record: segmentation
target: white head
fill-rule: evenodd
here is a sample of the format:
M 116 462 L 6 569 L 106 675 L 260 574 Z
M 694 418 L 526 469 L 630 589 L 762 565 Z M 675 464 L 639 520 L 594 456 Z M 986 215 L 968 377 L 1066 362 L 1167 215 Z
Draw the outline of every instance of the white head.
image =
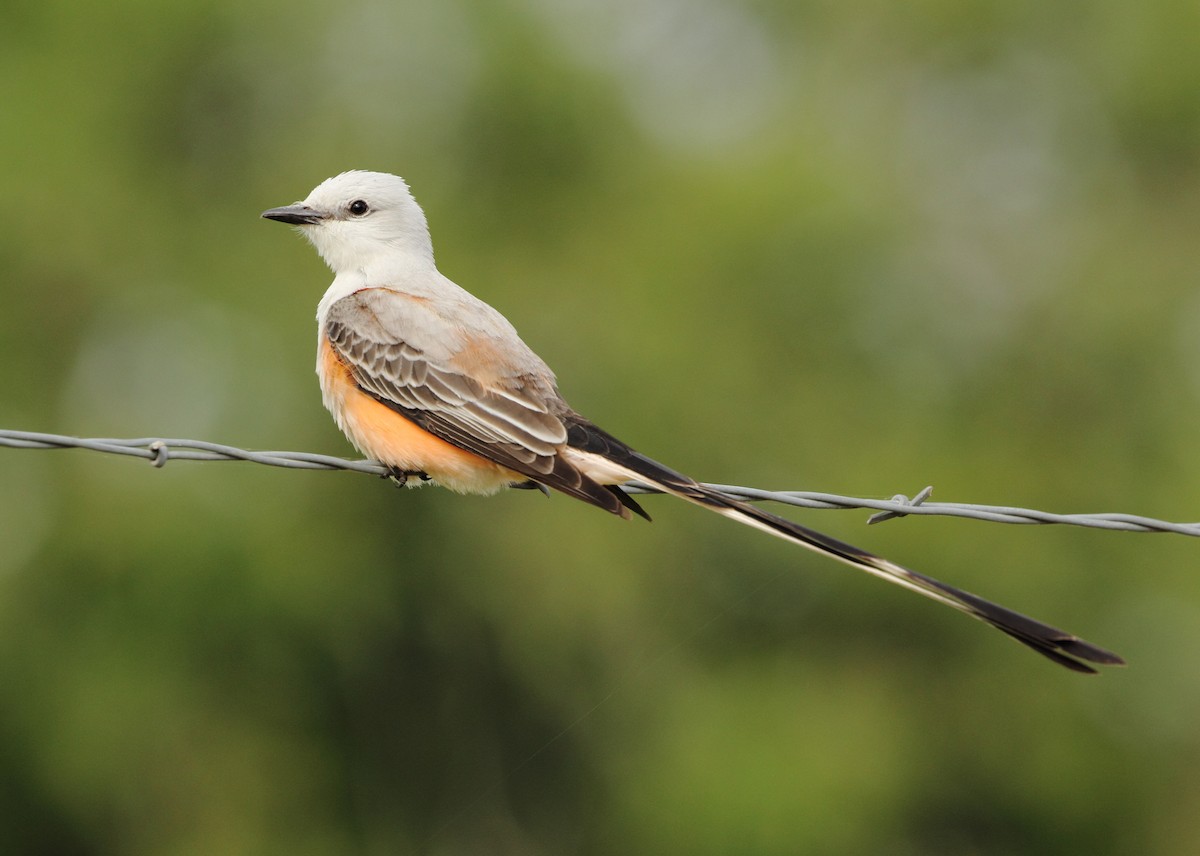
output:
M 313 245 L 335 274 L 363 269 L 380 258 L 395 259 L 409 265 L 433 265 L 433 252 L 425 217 L 402 178 L 391 174 L 355 170 L 328 179 L 316 187 L 303 202 L 262 212 L 262 217 L 295 225 Z

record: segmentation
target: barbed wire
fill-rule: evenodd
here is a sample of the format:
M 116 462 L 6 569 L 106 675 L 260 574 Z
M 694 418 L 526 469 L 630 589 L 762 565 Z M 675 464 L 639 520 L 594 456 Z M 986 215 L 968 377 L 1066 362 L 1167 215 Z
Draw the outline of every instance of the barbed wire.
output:
M 868 520 L 869 524 L 911 515 L 947 516 L 1010 524 L 1067 525 L 1130 532 L 1162 532 L 1200 537 L 1200 523 L 1180 523 L 1123 513 L 1092 513 L 1060 514 L 1016 507 L 927 501 L 933 489 L 928 486 L 912 497 L 898 494 L 888 499 L 850 497 L 823 492 L 801 491 L 773 491 L 735 485 L 705 484 L 710 488 L 734 497 L 754 502 L 776 502 L 807 509 L 864 509 L 877 511 Z M 376 462 L 303 452 L 277 451 L 254 451 L 206 441 L 166 438 L 83 438 L 54 434 L 0 429 L 0 447 L 41 450 L 74 448 L 146 459 L 159 469 L 172 460 L 203 461 L 241 461 L 276 467 L 312 470 L 342 470 L 383 477 L 389 475 L 388 468 Z M 652 486 L 634 482 L 626 485 L 626 489 L 638 493 L 659 493 Z

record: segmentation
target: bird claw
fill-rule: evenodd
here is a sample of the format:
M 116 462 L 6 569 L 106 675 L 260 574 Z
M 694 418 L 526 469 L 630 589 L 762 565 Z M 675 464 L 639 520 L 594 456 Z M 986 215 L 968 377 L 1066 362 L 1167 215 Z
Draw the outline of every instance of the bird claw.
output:
M 513 483 L 509 485 L 512 489 L 533 490 L 538 490 L 546 496 L 550 496 L 550 491 L 546 486 L 538 482 L 531 480 Z
M 427 473 L 417 470 L 405 470 L 389 467 L 387 471 L 382 476 L 389 480 L 397 487 L 403 487 L 407 484 L 409 477 L 417 477 L 423 482 L 429 481 L 431 477 Z

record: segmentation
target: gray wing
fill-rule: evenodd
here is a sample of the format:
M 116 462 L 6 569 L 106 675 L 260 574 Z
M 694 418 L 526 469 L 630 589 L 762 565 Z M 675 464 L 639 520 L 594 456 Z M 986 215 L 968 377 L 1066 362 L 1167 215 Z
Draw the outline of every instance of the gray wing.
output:
M 447 312 L 433 313 L 426 300 L 383 288 L 362 289 L 331 305 L 323 329 L 335 351 L 348 368 L 360 389 L 428 432 L 460 448 L 497 463 L 531 479 L 626 517 L 628 501 L 623 492 L 594 482 L 558 454 L 568 439 L 568 424 L 575 415 L 560 397 L 548 368 L 512 334 L 497 342 L 497 334 L 512 331 L 498 316 L 481 315 L 478 305 L 446 304 Z

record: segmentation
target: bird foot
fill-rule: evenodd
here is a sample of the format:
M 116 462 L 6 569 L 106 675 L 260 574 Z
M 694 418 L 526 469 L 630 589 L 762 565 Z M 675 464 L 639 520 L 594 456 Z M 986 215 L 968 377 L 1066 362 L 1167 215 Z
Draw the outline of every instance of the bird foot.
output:
M 533 490 L 537 490 L 541 492 L 546 496 L 550 496 L 550 491 L 544 484 L 530 480 L 526 480 L 528 481 L 513 483 L 509 485 L 512 489 Z
M 389 480 L 397 487 L 403 487 L 407 484 L 409 477 L 417 477 L 423 482 L 429 481 L 431 477 L 427 473 L 417 470 L 405 470 L 393 467 L 389 467 L 383 475 L 383 477 Z

